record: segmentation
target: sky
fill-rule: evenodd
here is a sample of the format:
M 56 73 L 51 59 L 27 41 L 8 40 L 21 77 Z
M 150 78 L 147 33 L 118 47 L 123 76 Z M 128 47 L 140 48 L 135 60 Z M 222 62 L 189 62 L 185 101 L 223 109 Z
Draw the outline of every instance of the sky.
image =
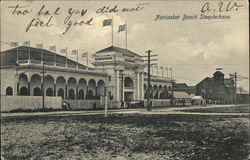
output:
M 61 49 L 67 48 L 68 52 L 77 49 L 81 52 L 87 52 L 92 54 L 111 45 L 112 37 L 110 25 L 103 27 L 103 20 L 113 18 L 113 45 L 124 48 L 125 46 L 125 32 L 118 33 L 118 26 L 127 23 L 127 47 L 128 49 L 141 55 L 146 55 L 145 51 L 151 49 L 157 56 L 157 65 L 172 68 L 173 78 L 179 83 L 186 83 L 189 85 L 195 85 L 206 77 L 211 77 L 218 67 L 222 68 L 226 78 L 229 78 L 228 73 L 236 73 L 245 77 L 249 77 L 249 12 L 248 14 L 249 5 L 247 1 L 232 1 L 231 5 L 228 1 L 223 1 L 223 11 L 219 13 L 218 6 L 220 1 L 209 1 L 209 6 L 213 11 L 205 12 L 204 15 L 223 15 L 230 16 L 230 19 L 199 19 L 202 7 L 207 1 L 201 1 L 197 0 L 193 1 L 118 1 L 31 1 L 1 1 L 1 51 L 12 48 L 7 43 L 17 41 L 21 44 L 28 39 L 33 47 L 39 43 L 43 43 L 46 50 L 51 45 L 56 45 L 58 54 Z M 68 11 L 71 7 L 74 12 L 69 20 L 73 22 L 87 21 L 92 18 L 91 25 L 71 26 L 68 31 L 64 34 L 67 24 L 64 24 L 65 19 L 70 15 Z M 32 27 L 26 32 L 27 27 L 34 17 L 46 22 L 49 20 L 50 16 L 54 16 L 49 23 L 53 25 L 49 27 Z M 30 13 L 23 15 L 12 14 L 13 8 L 9 7 L 20 5 L 22 11 L 33 9 Z M 97 9 L 105 7 L 114 8 L 119 11 L 110 13 L 96 13 Z M 166 16 L 180 15 L 180 19 L 176 20 L 164 19 L 155 21 L 157 15 Z M 249 79 L 237 81 L 237 85 L 249 91 Z M 225 7 L 229 4 L 230 8 L 234 2 L 242 6 L 226 12 Z M 45 5 L 44 12 L 48 10 L 51 15 L 36 15 L 43 5 Z M 139 6 L 143 9 L 136 11 L 122 12 L 122 8 L 131 9 Z M 198 19 L 181 20 L 184 15 L 192 16 L 196 15 Z M 77 10 L 86 12 L 83 16 L 76 14 Z M 55 15 L 54 12 L 59 7 L 59 15 Z M 153 74 L 157 74 L 155 69 Z M 84 60 L 79 62 L 85 63 Z

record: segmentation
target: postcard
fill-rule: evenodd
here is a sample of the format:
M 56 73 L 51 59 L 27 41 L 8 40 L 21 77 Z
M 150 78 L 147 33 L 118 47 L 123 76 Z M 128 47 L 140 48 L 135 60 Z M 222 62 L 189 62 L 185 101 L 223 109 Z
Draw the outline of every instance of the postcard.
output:
M 1 160 L 14 159 L 114 159 L 120 160 L 141 159 L 184 159 L 250 159 L 249 148 L 249 2 L 245 0 L 194 0 L 138 1 L 134 0 L 114 1 L 80 1 L 70 0 L 48 1 L 29 0 L 25 1 L 5 0 L 1 2 L 1 48 Z

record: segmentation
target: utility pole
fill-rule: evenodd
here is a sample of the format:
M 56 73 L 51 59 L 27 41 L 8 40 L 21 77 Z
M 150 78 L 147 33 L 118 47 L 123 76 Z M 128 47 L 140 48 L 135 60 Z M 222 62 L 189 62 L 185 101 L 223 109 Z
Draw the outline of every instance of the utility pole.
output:
M 152 62 L 150 61 L 154 61 L 158 59 L 152 59 L 150 58 L 158 55 L 151 55 L 152 50 L 151 52 L 151 50 L 148 50 L 145 52 L 149 54 L 146 56 L 141 56 L 143 57 L 147 57 L 147 58 L 146 62 L 147 60 L 148 70 L 148 87 L 147 91 L 148 89 L 147 94 L 147 111 L 151 111 L 152 109 L 152 104 L 150 98 L 150 78 L 151 74 L 150 73 L 151 65 L 155 65 L 150 63 Z
M 45 64 L 43 61 L 42 72 L 42 102 L 43 112 L 45 109 L 45 102 L 44 89 L 44 82 L 45 68 Z

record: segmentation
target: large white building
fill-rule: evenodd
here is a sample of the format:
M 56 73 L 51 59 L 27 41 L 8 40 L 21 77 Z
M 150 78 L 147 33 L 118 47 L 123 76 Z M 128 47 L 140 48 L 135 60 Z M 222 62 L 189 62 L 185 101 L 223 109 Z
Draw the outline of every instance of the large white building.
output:
M 104 49 L 96 52 L 93 56 L 94 60 L 93 65 L 95 67 L 87 67 L 63 56 L 44 49 L 40 49 L 29 47 L 22 46 L 1 52 L 1 95 L 3 102 L 0 103 L 8 108 L 11 103 L 18 103 L 17 98 L 19 101 L 21 96 L 23 100 L 29 101 L 31 98 L 35 101 L 40 101 L 42 96 L 43 91 L 46 98 L 55 99 L 58 101 L 68 101 L 73 108 L 92 108 L 94 103 L 94 107 L 101 107 L 102 104 L 100 100 L 102 96 L 107 95 L 109 107 L 121 107 L 121 102 L 123 101 L 140 100 L 141 101 L 147 98 L 147 73 L 143 70 L 145 70 L 146 65 L 141 56 L 129 50 L 113 46 Z M 172 84 L 173 80 L 162 76 L 152 76 L 150 86 L 150 97 L 156 101 L 163 101 L 170 98 L 172 93 Z M 49 100 L 47 106 L 51 106 L 50 102 Z M 43 71 L 43 61 L 45 63 Z

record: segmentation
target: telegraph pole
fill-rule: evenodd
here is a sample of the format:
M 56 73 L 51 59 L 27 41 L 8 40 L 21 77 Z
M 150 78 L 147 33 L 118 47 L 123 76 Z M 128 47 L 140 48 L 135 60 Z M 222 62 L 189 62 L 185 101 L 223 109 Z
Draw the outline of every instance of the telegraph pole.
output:
M 148 87 L 147 91 L 148 89 L 147 94 L 147 111 L 151 111 L 152 110 L 152 106 L 150 98 L 150 78 L 151 74 L 150 73 L 151 65 L 155 65 L 150 63 L 152 62 L 150 61 L 154 61 L 158 59 L 152 59 L 150 58 L 158 55 L 151 55 L 152 51 L 150 50 L 148 50 L 145 52 L 149 54 L 146 56 L 141 56 L 143 57 L 147 57 L 147 58 L 146 62 L 147 60 L 148 70 Z
M 148 54 L 148 85 L 147 100 L 147 110 L 150 111 L 152 110 L 150 102 L 150 60 L 151 56 L 150 58 L 150 53 L 153 51 L 149 50 L 145 52 L 149 53 Z
M 45 64 L 43 61 L 42 72 L 42 102 L 43 112 L 45 109 L 45 102 L 44 89 L 44 82 L 45 68 Z

